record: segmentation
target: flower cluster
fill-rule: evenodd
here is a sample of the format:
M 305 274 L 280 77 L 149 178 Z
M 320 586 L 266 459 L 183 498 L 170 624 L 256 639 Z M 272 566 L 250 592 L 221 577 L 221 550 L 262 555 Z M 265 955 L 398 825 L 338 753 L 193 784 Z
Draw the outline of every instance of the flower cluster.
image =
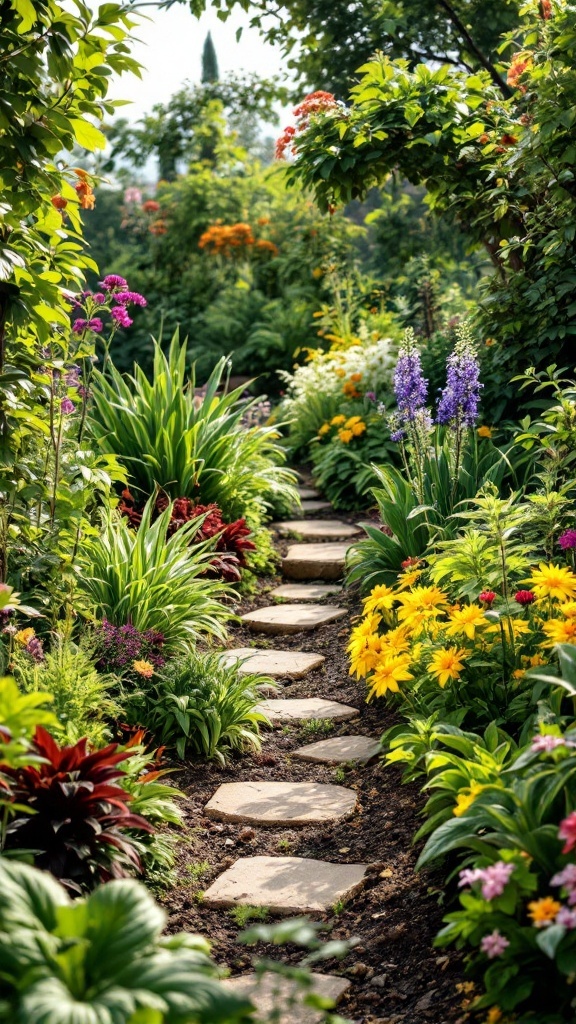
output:
M 83 309 L 86 316 L 74 319 L 72 326 L 74 333 L 83 336 L 88 332 L 101 333 L 104 325 L 102 317 L 105 312 L 110 315 L 112 331 L 120 327 L 129 328 L 134 320 L 128 315 L 128 306 L 146 307 L 147 301 L 145 297 L 139 293 L 130 290 L 125 278 L 117 274 L 109 274 L 98 284 L 103 291 L 95 292 L 85 291 L 82 295 L 76 298 L 75 305 Z M 98 315 L 94 316 L 97 311 Z
M 205 230 L 199 239 L 198 246 L 213 255 L 218 255 L 228 258 L 239 256 L 245 257 L 248 252 L 266 252 L 273 256 L 277 255 L 278 249 L 274 243 L 267 239 L 258 239 L 254 236 L 251 225 L 241 222 L 231 225 L 226 225 L 218 222 Z
M 31 627 L 27 627 L 14 633 L 14 640 L 17 645 L 36 662 L 42 662 L 44 659 L 44 653 L 42 641 L 36 635 L 35 630 Z
M 319 437 L 325 437 L 331 432 L 333 428 L 337 428 L 335 433 L 333 439 L 337 438 L 344 443 L 348 444 L 355 438 L 361 437 L 367 431 L 367 425 L 363 418 L 358 414 L 348 418 L 343 414 L 338 414 L 332 418 L 329 422 L 325 422 L 319 429 L 318 433 Z
M 478 360 L 466 329 L 462 326 L 453 352 L 447 358 L 447 382 L 439 401 L 437 411 L 437 420 L 439 424 L 457 423 L 467 427 L 473 427 L 477 419 L 480 391 L 483 386 L 480 382 L 480 369 Z
M 104 619 L 93 635 L 95 657 L 97 667 L 100 671 L 123 673 L 132 669 L 142 674 L 141 667 L 137 669 L 136 665 L 151 664 L 152 670 L 162 667 L 165 660 L 162 654 L 164 639 L 163 634 L 154 630 L 140 631 L 130 623 L 121 626 L 117 626 Z
M 296 137 L 298 133 L 304 131 L 313 115 L 336 111 L 339 107 L 334 95 L 325 91 L 317 91 L 308 95 L 293 111 L 294 116 L 297 120 L 296 126 L 287 126 L 277 141 L 275 153 L 277 159 L 285 159 L 287 152 L 296 153 Z

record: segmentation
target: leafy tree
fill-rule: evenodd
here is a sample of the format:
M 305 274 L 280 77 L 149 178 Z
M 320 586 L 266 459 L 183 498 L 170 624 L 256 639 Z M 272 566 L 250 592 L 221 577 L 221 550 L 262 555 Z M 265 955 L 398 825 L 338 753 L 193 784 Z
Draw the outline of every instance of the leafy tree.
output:
M 208 33 L 204 42 L 202 57 L 202 73 L 201 80 L 203 84 L 216 82 L 219 78 L 219 70 L 216 52 L 210 31 Z
M 358 68 L 378 49 L 393 59 L 407 58 L 411 64 L 423 61 L 447 63 L 472 70 L 484 68 L 505 91 L 506 85 L 498 70 L 497 47 L 501 34 L 516 27 L 521 0 L 355 0 L 351 4 L 345 0 L 255 0 L 167 0 L 162 6 L 169 7 L 178 2 L 186 2 L 197 17 L 208 7 L 213 7 L 224 20 L 237 7 L 252 12 L 251 25 L 258 27 L 267 41 L 280 46 L 299 82 L 314 88 L 329 89 L 341 98 L 345 96 Z

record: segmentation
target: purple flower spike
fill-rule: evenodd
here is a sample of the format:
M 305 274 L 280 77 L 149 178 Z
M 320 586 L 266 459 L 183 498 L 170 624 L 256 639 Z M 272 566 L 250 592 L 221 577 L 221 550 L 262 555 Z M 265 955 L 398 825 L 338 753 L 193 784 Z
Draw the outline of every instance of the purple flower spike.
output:
M 394 388 L 399 414 L 403 420 L 412 421 L 416 418 L 418 411 L 425 406 L 428 390 L 428 383 L 422 373 L 420 355 L 415 345 L 413 329 L 407 329 L 404 342 L 400 350 L 394 374 Z
M 454 423 L 468 427 L 474 426 L 477 418 L 480 393 L 483 385 L 480 381 L 480 368 L 467 327 L 463 324 L 459 329 L 457 342 L 447 361 L 447 382 L 439 400 L 437 412 L 437 421 L 440 425 Z

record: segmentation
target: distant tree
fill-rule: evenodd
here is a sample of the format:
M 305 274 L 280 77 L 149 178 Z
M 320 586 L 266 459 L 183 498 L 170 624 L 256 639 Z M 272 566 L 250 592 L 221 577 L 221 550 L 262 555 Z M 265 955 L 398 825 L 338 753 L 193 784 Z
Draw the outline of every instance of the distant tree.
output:
M 202 57 L 202 74 L 201 79 L 202 83 L 210 83 L 217 82 L 219 78 L 219 71 L 216 51 L 209 31 L 204 42 Z

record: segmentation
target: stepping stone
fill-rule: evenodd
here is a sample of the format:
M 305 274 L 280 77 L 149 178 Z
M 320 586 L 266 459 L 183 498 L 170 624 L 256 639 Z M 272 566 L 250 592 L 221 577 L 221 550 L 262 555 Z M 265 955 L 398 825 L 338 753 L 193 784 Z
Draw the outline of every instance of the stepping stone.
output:
M 355 537 L 365 532 L 360 527 L 348 524 L 338 520 L 303 520 L 305 519 L 275 523 L 274 528 L 284 535 L 296 534 L 307 540 L 334 540 L 342 538 Z
M 344 570 L 346 554 L 350 545 L 345 543 L 328 542 L 324 543 L 296 544 L 291 546 L 282 562 L 282 568 L 284 575 L 292 579 L 323 579 L 334 580 L 342 577 Z
M 313 500 L 321 498 L 319 493 L 316 489 L 309 487 L 304 486 L 296 488 L 299 496 L 301 500 Z
M 326 658 L 322 655 L 302 652 L 252 648 L 237 648 L 223 652 L 222 657 L 226 664 L 243 662 L 237 667 L 242 674 L 255 673 L 266 675 L 276 678 L 288 677 L 294 679 L 301 679 L 309 672 L 323 664 Z
M 318 605 L 277 604 L 259 609 L 241 616 L 241 621 L 247 624 L 252 630 L 273 635 L 285 635 L 297 633 L 303 631 L 310 631 L 320 626 L 342 618 L 347 615 L 346 609 L 330 605 Z
M 222 783 L 203 809 L 207 817 L 222 821 L 264 825 L 283 825 L 290 827 L 315 823 L 336 822 L 352 815 L 356 805 L 356 793 L 352 790 L 338 785 L 302 782 L 266 781 Z
M 336 595 L 342 593 L 342 587 L 336 584 L 295 584 L 284 584 L 270 591 L 270 596 L 277 598 L 299 602 L 315 601 L 325 597 Z
M 301 747 L 294 751 L 293 756 L 305 761 L 317 763 L 335 763 L 356 762 L 365 763 L 380 753 L 381 749 L 380 743 L 370 737 L 358 735 L 347 735 L 314 742 Z
M 335 721 L 343 721 L 356 717 L 359 713 L 358 709 L 334 701 L 321 698 L 304 698 L 300 699 L 268 699 L 259 703 L 256 709 L 266 715 L 272 723 L 298 722 L 307 720 L 328 719 Z
M 348 900 L 362 889 L 367 864 L 337 864 L 308 858 L 255 856 L 238 859 L 234 864 L 220 875 L 204 893 L 203 905 L 217 908 L 244 905 L 268 908 L 272 913 L 285 914 L 323 913 L 339 902 Z
M 273 1018 L 276 1024 L 319 1024 L 324 1018 L 322 1011 L 306 1005 L 303 1001 L 310 994 L 329 1000 L 336 1004 L 351 985 L 351 980 L 334 975 L 311 973 L 310 977 L 311 985 L 304 987 L 292 980 L 271 972 L 264 975 L 249 974 L 223 980 L 221 984 L 236 995 L 248 998 L 256 1008 L 255 1024 L 266 1024 Z
M 321 499 L 305 499 L 301 501 L 301 512 L 313 512 L 324 511 L 332 508 L 331 503 Z

